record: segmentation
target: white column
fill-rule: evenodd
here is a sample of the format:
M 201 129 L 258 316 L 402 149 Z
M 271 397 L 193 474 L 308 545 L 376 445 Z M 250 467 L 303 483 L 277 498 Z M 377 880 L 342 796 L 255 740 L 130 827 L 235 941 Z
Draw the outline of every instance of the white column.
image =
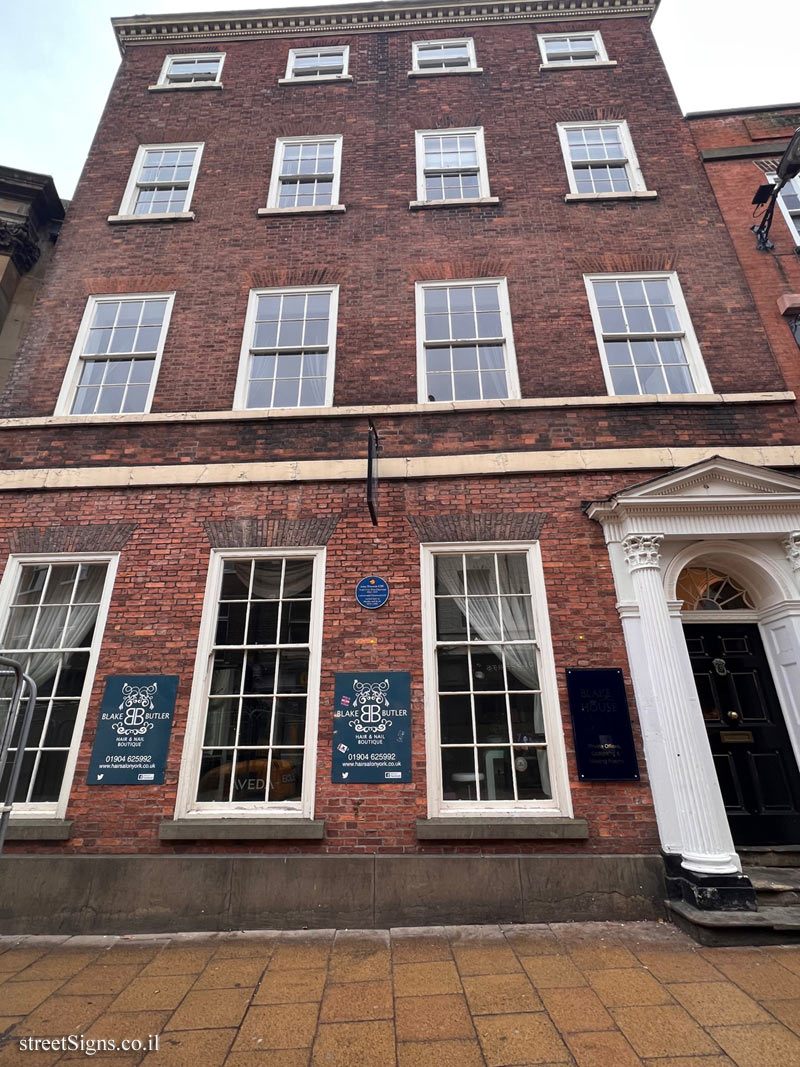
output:
M 627 535 L 622 543 L 635 597 L 639 604 L 652 685 L 652 701 L 663 731 L 664 746 L 674 792 L 675 806 L 681 838 L 682 867 L 701 874 L 736 874 L 741 870 L 732 839 L 702 718 L 693 712 L 688 697 L 685 665 L 678 653 L 659 569 L 661 534 Z

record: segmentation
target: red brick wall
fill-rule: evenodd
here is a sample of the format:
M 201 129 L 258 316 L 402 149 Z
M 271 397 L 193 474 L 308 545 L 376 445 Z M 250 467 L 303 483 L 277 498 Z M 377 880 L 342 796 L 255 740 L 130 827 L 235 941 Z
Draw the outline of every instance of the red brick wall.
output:
M 9 851 L 151 853 L 177 851 L 350 852 L 651 852 L 658 844 L 632 693 L 628 688 L 642 776 L 641 783 L 582 783 L 577 780 L 565 684 L 565 667 L 619 666 L 629 673 L 609 563 L 600 527 L 581 514 L 579 502 L 604 496 L 620 486 L 648 476 L 623 473 L 610 476 L 437 480 L 382 485 L 380 527 L 371 527 L 360 484 L 318 484 L 178 490 L 61 492 L 5 495 L 0 564 L 5 565 L 9 531 L 25 526 L 132 523 L 137 527 L 122 551 L 67 815 L 75 821 L 73 840 L 62 845 L 9 843 Z M 426 816 L 426 793 L 419 543 L 405 515 L 515 511 L 541 512 L 546 516 L 541 542 L 545 580 L 575 814 L 589 820 L 589 842 L 506 842 L 498 844 L 421 844 L 415 839 L 414 819 Z M 160 820 L 173 814 L 210 549 L 203 521 L 270 515 L 292 517 L 335 514 L 342 517 L 328 545 L 323 637 L 316 817 L 326 819 L 326 838 L 320 843 L 160 844 L 156 836 Z M 347 787 L 330 781 L 334 671 L 391 669 L 412 672 L 413 783 L 405 785 Z M 146 672 L 179 675 L 179 690 L 164 786 L 89 788 L 85 783 L 105 679 L 110 674 Z M 385 575 L 392 586 L 389 605 L 368 615 L 356 603 L 352 590 L 359 579 L 372 571 Z
M 523 397 L 606 393 L 581 274 L 591 270 L 677 269 L 714 389 L 723 392 L 784 388 L 730 242 L 645 19 L 605 19 L 597 21 L 615 68 L 540 71 L 536 33 L 572 29 L 575 21 L 351 35 L 335 39 L 350 43 L 352 85 L 279 86 L 289 46 L 310 46 L 329 37 L 204 44 L 196 50 L 226 50 L 222 91 L 148 93 L 168 49 L 164 44 L 131 48 L 124 57 L 64 229 L 52 273 L 4 410 L 13 415 L 51 413 L 89 293 L 178 291 L 154 402 L 154 411 L 231 407 L 248 292 L 252 286 L 329 281 L 341 285 L 334 403 L 403 403 L 416 400 L 414 280 L 507 274 Z M 656 201 L 564 204 L 568 186 L 555 123 L 580 116 L 626 118 L 648 186 L 660 194 Z M 414 131 L 423 127 L 484 125 L 491 191 L 502 199 L 498 206 L 408 212 L 415 190 Z M 342 195 L 347 214 L 259 219 L 255 209 L 265 204 L 276 135 L 343 133 Z M 118 211 L 138 143 L 206 142 L 192 205 L 194 223 L 111 226 L 105 217 Z M 461 35 L 474 33 L 481 76 L 408 79 L 412 39 Z
M 759 252 L 750 226 L 758 222 L 751 201 L 758 187 L 766 182 L 764 172 L 757 164 L 757 158 L 775 159 L 780 157 L 781 152 L 765 152 L 763 157 L 715 160 L 706 161 L 706 171 L 724 220 L 729 229 L 740 264 L 752 292 L 765 334 L 789 388 L 797 392 L 800 388 L 800 351 L 777 307 L 777 300 L 783 293 L 800 293 L 800 257 L 795 252 L 796 242 L 777 206 L 769 238 L 775 246 L 773 252 Z M 771 142 L 786 143 L 800 122 L 800 108 L 770 112 L 745 113 L 729 116 L 712 116 L 689 121 L 698 149 L 719 148 L 746 148 L 762 144 L 767 136 Z

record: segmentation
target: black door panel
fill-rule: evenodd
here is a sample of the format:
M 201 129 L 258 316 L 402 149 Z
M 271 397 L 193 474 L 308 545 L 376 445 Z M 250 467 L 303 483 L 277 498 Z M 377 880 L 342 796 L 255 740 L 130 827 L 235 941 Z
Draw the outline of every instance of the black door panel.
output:
M 800 776 L 757 626 L 753 624 L 685 625 L 685 633 L 699 698 L 724 801 L 736 845 L 791 844 L 800 842 Z

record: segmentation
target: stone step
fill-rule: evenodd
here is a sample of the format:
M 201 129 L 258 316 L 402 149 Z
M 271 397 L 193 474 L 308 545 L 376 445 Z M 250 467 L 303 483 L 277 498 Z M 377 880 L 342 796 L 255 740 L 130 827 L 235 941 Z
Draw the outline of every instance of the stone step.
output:
M 744 867 L 790 867 L 800 868 L 800 845 L 782 845 L 780 846 L 738 846 L 737 851 Z
M 786 867 L 765 867 L 747 866 L 745 871 L 756 891 L 759 906 L 794 906 L 800 908 L 800 868 Z
M 665 905 L 671 920 L 703 944 L 722 946 L 774 944 L 800 944 L 800 908 L 779 906 L 759 906 L 758 911 L 723 911 L 701 910 L 681 900 L 666 900 Z

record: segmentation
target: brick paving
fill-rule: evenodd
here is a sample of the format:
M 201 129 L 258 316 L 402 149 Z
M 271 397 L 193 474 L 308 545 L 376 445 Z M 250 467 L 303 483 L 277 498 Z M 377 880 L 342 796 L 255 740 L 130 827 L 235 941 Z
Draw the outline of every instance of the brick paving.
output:
M 64 938 L 0 937 L 0 1064 L 89 1062 L 95 1066 L 144 1064 L 148 1067 L 525 1067 L 798 1067 L 800 1063 L 800 947 L 703 948 L 672 926 L 659 923 L 596 923 L 399 929 L 388 931 L 292 931 Z M 20 1037 L 54 1038 L 73 1034 L 119 1041 L 159 1034 L 159 1052 L 85 1054 L 80 1051 L 21 1051 Z

